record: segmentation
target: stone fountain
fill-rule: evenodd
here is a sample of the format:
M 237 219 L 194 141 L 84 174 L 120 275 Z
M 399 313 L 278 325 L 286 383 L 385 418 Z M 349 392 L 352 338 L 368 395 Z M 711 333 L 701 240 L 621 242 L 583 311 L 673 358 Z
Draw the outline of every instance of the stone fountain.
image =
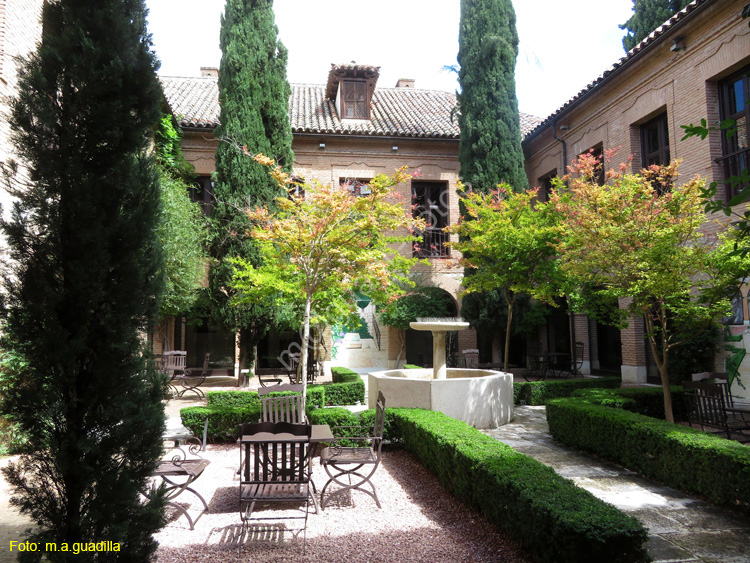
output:
M 431 331 L 433 336 L 433 379 L 446 379 L 447 368 L 446 363 L 446 348 L 445 341 L 447 332 L 452 331 L 459 331 L 468 329 L 470 325 L 462 319 L 440 318 L 421 318 L 414 322 L 410 322 L 410 327 L 415 330 L 422 331 Z
M 446 364 L 445 336 L 447 332 L 468 329 L 470 323 L 454 318 L 423 318 L 409 324 L 412 329 L 419 330 L 430 330 L 433 335 L 433 369 L 397 369 L 370 373 L 368 379 L 368 406 L 373 409 L 379 391 L 384 393 L 387 407 L 394 408 L 398 407 L 421 408 L 438 411 L 481 429 L 499 427 L 513 419 L 513 379 L 512 374 L 491 370 L 455 368 L 448 368 Z

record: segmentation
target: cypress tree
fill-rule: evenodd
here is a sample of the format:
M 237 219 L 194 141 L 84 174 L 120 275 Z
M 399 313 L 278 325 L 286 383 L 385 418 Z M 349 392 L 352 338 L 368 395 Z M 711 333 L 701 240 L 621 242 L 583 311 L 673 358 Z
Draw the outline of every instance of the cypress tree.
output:
M 461 178 L 476 190 L 487 192 L 501 182 L 507 182 L 516 190 L 528 189 L 521 143 L 520 122 L 515 87 L 515 67 L 518 50 L 518 36 L 515 25 L 516 18 L 511 0 L 462 0 L 459 34 L 459 80 L 461 91 L 458 96 L 460 112 L 458 122 L 461 130 L 459 156 Z
M 240 367 L 254 364 L 254 347 L 274 322 L 275 312 L 273 305 L 236 305 L 232 303 L 233 292 L 229 286 L 234 269 L 227 258 L 242 257 L 256 266 L 260 264 L 257 249 L 249 235 L 250 226 L 244 210 L 250 207 L 270 205 L 280 193 L 277 185 L 266 169 L 237 148 L 242 144 L 251 154 L 261 153 L 273 158 L 289 173 L 293 163 L 292 136 L 288 113 L 288 105 L 291 91 L 286 76 L 287 51 L 278 38 L 278 31 L 275 25 L 272 0 L 227 0 L 221 26 L 220 43 L 222 54 L 219 76 L 220 125 L 215 132 L 220 141 L 216 151 L 215 202 L 212 211 L 212 266 L 209 273 L 210 308 L 213 319 L 226 329 L 239 334 L 240 350 Z
M 629 51 L 643 40 L 654 30 L 686 6 L 692 0 L 633 0 L 633 15 L 623 24 L 619 25 L 620 29 L 627 30 L 627 34 L 623 38 L 623 46 L 625 51 Z
M 158 494 L 145 502 L 141 496 L 160 456 L 164 418 L 161 382 L 144 349 L 143 335 L 158 308 L 160 253 L 153 241 L 159 210 L 158 180 L 149 143 L 159 117 L 160 91 L 142 0 L 50 0 L 44 4 L 42 42 L 21 68 L 18 97 L 12 102 L 10 125 L 19 158 L 28 171 L 27 179 L 14 183 L 16 200 L 9 219 L 2 224 L 13 272 L 3 280 L 6 291 L 3 348 L 12 368 L 4 376 L 2 410 L 26 440 L 29 451 L 3 471 L 14 489 L 13 502 L 39 525 L 27 539 L 41 543 L 37 552 L 24 552 L 24 559 L 59 561 L 148 561 L 156 546 L 151 536 L 163 523 L 163 499 Z M 100 542 L 105 540 L 118 543 L 119 551 L 74 555 L 74 542 Z M 53 542 L 62 550 L 65 542 L 69 551 L 45 551 L 45 542 Z

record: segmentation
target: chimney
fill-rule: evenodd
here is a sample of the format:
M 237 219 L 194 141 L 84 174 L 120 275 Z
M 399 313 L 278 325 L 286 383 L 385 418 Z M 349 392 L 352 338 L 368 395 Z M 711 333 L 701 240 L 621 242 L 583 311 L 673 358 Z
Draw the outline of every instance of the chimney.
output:
M 219 71 L 218 67 L 200 67 L 201 75 L 201 77 L 209 77 L 218 78 L 219 72 Z
M 396 84 L 396 88 L 414 88 L 415 86 L 415 79 L 399 78 Z

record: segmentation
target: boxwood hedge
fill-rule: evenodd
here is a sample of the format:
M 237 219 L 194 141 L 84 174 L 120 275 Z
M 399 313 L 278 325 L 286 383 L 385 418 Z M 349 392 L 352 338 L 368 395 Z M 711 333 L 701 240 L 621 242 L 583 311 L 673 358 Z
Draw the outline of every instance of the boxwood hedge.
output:
M 519 405 L 521 400 L 525 401 L 527 405 L 544 405 L 547 400 L 570 396 L 575 390 L 593 388 L 618 388 L 621 384 L 621 377 L 603 377 L 597 378 L 554 380 L 527 382 L 514 382 L 514 403 Z
M 441 413 L 414 409 L 390 409 L 390 414 L 405 447 L 414 453 L 423 464 L 438 477 L 446 489 L 487 516 L 493 523 L 521 542 L 534 556 L 536 560 L 546 562 L 581 562 L 600 561 L 630 563 L 650 561 L 644 546 L 648 533 L 637 520 L 580 488 L 548 467 L 462 422 L 449 418 Z
M 750 514 L 750 449 L 745 445 L 698 430 L 617 408 L 592 403 L 583 398 L 569 398 L 550 401 L 547 405 L 547 418 L 552 436 L 563 443 L 595 454 L 662 483 L 687 493 L 699 495 L 715 503 Z

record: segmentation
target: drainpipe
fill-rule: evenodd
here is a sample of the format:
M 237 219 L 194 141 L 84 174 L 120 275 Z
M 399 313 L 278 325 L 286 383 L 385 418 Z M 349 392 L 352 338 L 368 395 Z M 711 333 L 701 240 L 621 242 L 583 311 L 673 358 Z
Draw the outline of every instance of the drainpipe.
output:
M 552 135 L 554 139 L 562 144 L 562 162 L 563 160 L 562 169 L 562 175 L 565 175 L 567 171 L 566 168 L 568 163 L 567 150 L 567 145 L 564 139 L 557 136 L 557 121 L 553 121 L 553 131 Z M 570 129 L 570 125 L 560 125 L 560 131 L 566 131 Z M 569 187 L 569 183 L 567 181 L 565 186 Z

